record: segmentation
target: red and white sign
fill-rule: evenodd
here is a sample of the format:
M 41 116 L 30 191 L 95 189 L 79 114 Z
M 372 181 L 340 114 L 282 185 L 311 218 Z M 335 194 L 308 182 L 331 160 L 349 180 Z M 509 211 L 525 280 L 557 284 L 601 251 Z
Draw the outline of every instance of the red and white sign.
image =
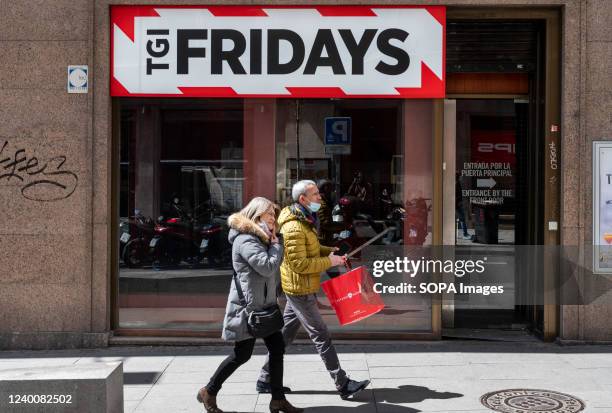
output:
M 516 164 L 516 136 L 514 131 L 508 130 L 472 130 L 471 135 L 471 162 L 508 163 L 513 169 Z
M 202 6 L 111 6 L 111 96 L 229 97 L 338 97 L 443 98 L 445 91 L 445 6 Z

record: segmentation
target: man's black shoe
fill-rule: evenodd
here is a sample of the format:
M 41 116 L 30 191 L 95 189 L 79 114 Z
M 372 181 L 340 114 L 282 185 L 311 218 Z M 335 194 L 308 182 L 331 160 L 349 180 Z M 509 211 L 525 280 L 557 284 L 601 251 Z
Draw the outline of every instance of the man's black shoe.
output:
M 340 393 L 340 397 L 344 400 L 363 390 L 370 384 L 370 380 L 357 381 L 349 379 L 339 391 Z
M 270 394 L 272 391 L 270 383 L 267 383 L 260 380 L 258 380 L 256 384 L 256 390 L 259 394 L 260 393 Z M 286 393 L 290 393 L 291 389 L 288 387 L 283 387 L 283 392 Z

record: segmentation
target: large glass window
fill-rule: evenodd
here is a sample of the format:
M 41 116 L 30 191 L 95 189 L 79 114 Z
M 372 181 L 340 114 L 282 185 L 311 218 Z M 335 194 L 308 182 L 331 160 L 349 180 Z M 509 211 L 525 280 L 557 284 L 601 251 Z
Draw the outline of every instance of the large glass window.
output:
M 431 243 L 431 176 L 432 121 L 422 129 L 414 126 L 420 122 L 410 119 L 417 114 L 403 100 L 342 100 L 336 99 L 312 100 L 282 100 L 277 103 L 276 140 L 277 199 L 283 207 L 291 203 L 291 187 L 297 180 L 310 179 L 318 183 L 332 223 L 322 225 L 320 231 L 323 242 L 349 252 L 373 240 L 369 250 L 355 256 L 354 265 L 368 265 L 366 254 L 384 250 L 402 254 L 404 245 L 422 246 Z M 431 329 L 431 297 L 413 295 L 388 295 L 384 297 L 386 308 L 380 313 L 358 323 L 339 329 L 337 319 L 325 296 L 322 292 L 318 297 L 322 314 L 330 328 L 341 331 L 386 331 L 390 332 L 427 331 Z M 334 269 L 324 274 L 322 280 L 337 275 L 340 270 Z M 424 110 L 431 121 L 431 102 L 426 100 Z M 405 125 L 408 118 L 411 124 Z
M 396 248 L 395 253 L 403 254 L 405 246 L 417 247 L 432 244 L 432 197 L 433 100 L 412 101 L 373 99 L 313 99 L 305 100 L 283 99 L 125 99 L 119 101 L 120 161 L 119 328 L 131 329 L 198 331 L 217 336 L 221 328 L 231 277 L 231 247 L 227 240 L 227 217 L 255 196 L 265 196 L 284 206 L 291 204 L 291 186 L 300 179 L 312 179 L 323 186 L 331 222 L 320 230 L 324 243 L 350 251 L 373 239 L 372 248 Z M 387 307 L 380 314 L 339 331 L 416 332 L 431 331 L 431 296 L 395 294 L 384 297 Z M 332 329 L 339 329 L 336 317 L 322 291 L 319 296 L 322 313 Z M 356 255 L 355 265 L 367 264 L 365 256 Z M 337 269 L 324 275 L 323 280 L 339 273 Z
M 126 100 L 120 102 L 121 122 L 121 172 L 120 219 L 119 322 L 121 328 L 216 330 L 220 328 L 231 274 L 231 247 L 227 240 L 227 215 L 242 207 L 244 182 L 243 153 L 244 113 L 242 100 L 188 101 L 149 100 L 145 102 Z

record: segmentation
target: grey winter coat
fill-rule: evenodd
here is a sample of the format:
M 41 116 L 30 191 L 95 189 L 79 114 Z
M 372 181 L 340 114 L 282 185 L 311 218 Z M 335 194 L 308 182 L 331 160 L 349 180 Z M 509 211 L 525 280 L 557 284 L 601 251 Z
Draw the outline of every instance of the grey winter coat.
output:
M 267 234 L 253 221 L 239 214 L 233 214 L 227 219 L 230 230 L 228 239 L 232 246 L 232 254 L 233 268 L 236 272 L 247 304 L 246 309 L 241 306 L 238 294 L 232 277 L 223 325 L 222 338 L 229 341 L 239 341 L 252 338 L 247 329 L 247 312 L 257 311 L 275 304 L 277 299 L 277 286 L 280 281 L 280 274 L 279 270 L 283 257 L 283 243 L 281 238 L 278 243 L 271 243 Z

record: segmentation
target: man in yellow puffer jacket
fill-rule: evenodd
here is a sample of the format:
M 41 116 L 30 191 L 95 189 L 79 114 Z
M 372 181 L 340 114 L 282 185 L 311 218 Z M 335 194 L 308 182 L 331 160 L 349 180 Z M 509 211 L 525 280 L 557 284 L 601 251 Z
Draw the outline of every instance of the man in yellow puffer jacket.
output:
M 284 314 L 284 326 L 282 331 L 286 346 L 295 339 L 300 326 L 304 328 L 315 345 L 342 398 L 345 399 L 362 390 L 369 384 L 368 380 L 358 382 L 348 378 L 341 366 L 326 325 L 319 311 L 316 295 L 320 287 L 320 273 L 332 267 L 344 264 L 346 258 L 333 254 L 338 249 L 320 245 L 317 234 L 319 225 L 316 211 L 320 208 L 321 197 L 314 181 L 304 180 L 296 183 L 292 190 L 292 197 L 295 202 L 281 211 L 278 221 L 284 244 L 284 257 L 281 267 L 281 284 L 287 298 Z M 268 361 L 266 362 L 261 372 L 256 388 L 259 393 L 270 393 Z
M 281 278 L 283 291 L 287 294 L 294 295 L 304 295 L 318 293 L 320 286 L 320 273 L 335 265 L 343 264 L 342 258 L 333 254 L 336 248 L 320 245 L 316 225 L 315 215 L 309 213 L 296 205 L 292 205 L 282 210 L 278 219 L 280 230 L 283 235 L 285 248 L 287 248 L 281 268 Z

